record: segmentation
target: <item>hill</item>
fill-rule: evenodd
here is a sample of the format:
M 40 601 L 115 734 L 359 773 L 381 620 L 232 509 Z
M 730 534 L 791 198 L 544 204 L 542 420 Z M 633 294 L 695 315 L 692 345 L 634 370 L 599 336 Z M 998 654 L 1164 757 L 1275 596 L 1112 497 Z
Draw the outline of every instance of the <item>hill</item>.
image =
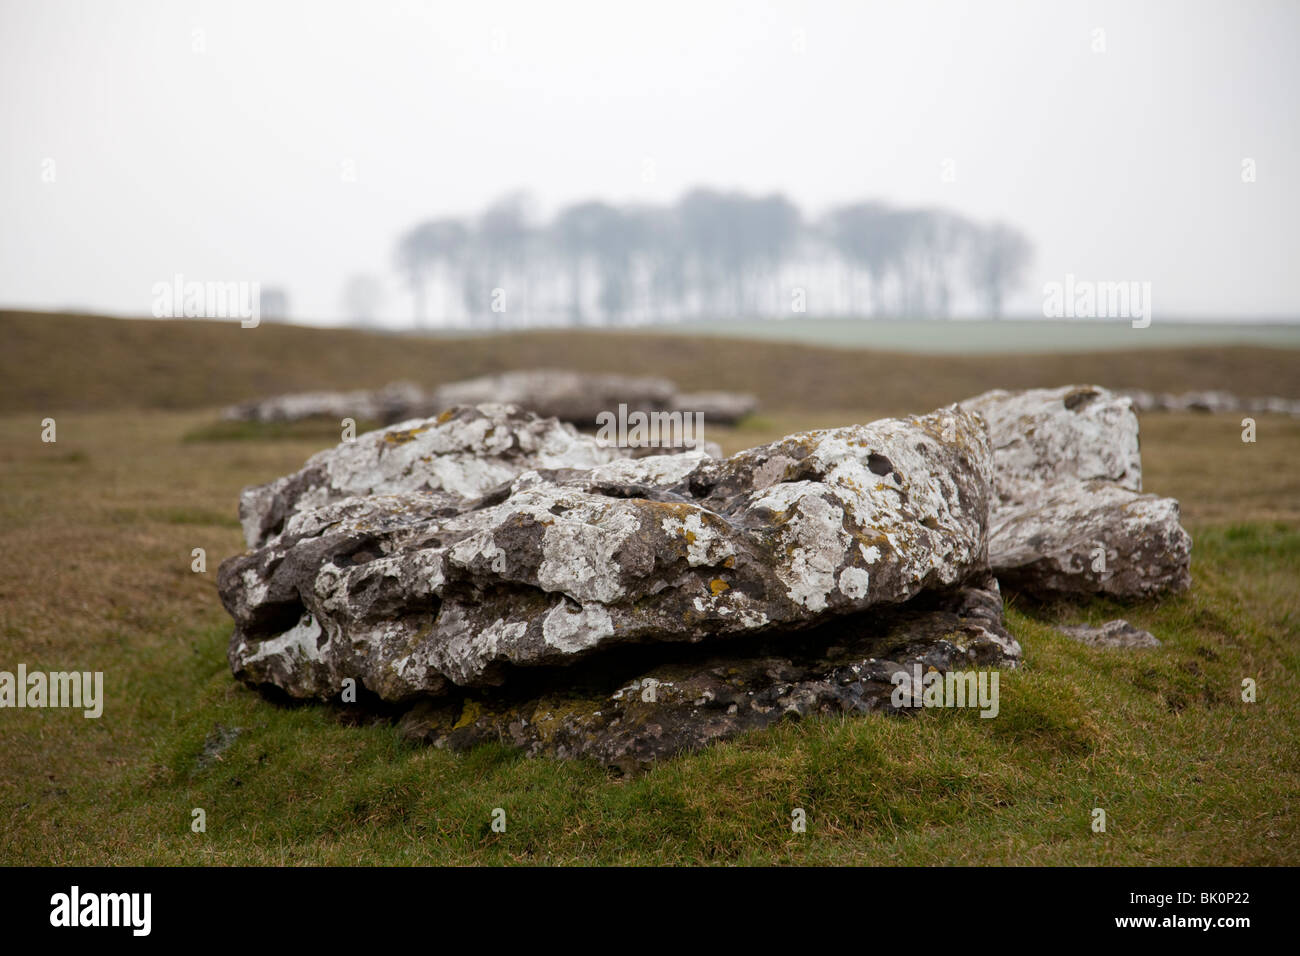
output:
M 754 392 L 767 410 L 843 410 L 924 411 L 995 387 L 1020 388 L 1087 382 L 1111 387 L 1171 391 L 1222 389 L 1244 395 L 1300 396 L 1300 350 L 1235 346 L 1048 354 L 928 355 L 822 348 L 778 342 L 614 330 L 555 330 L 472 337 L 442 337 L 268 324 L 247 330 L 230 321 L 129 319 L 11 311 L 0 314 L 0 412 L 78 410 L 202 408 L 296 390 L 373 388 L 403 378 L 429 386 L 511 368 L 544 367 L 666 375 L 688 390 L 722 389 Z

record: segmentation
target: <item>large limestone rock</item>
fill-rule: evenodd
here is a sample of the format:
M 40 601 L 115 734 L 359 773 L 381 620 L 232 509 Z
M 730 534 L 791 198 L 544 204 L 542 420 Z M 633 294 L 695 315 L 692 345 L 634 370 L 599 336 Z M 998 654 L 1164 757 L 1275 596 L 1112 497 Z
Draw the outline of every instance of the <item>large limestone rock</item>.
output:
M 693 643 L 728 636 L 737 641 L 808 628 L 832 618 L 905 602 L 926 591 L 949 592 L 987 574 L 987 527 L 993 463 L 982 421 L 954 406 L 917 418 L 800 434 L 720 460 L 699 451 L 626 460 L 556 423 L 498 405 L 449 411 L 438 419 L 386 429 L 314 457 L 301 472 L 246 493 L 241 511 L 251 551 L 222 563 L 220 595 L 236 622 L 229 658 L 236 676 L 253 685 L 273 685 L 296 697 L 336 698 L 346 677 L 388 702 L 517 682 L 524 669 L 568 665 L 620 645 Z
M 1134 598 L 1186 586 L 1189 545 L 1174 501 L 1142 494 L 1136 418 L 1128 401 L 1091 386 L 986 395 L 926 416 L 799 434 L 724 459 L 700 450 L 638 457 L 512 405 L 465 406 L 372 433 L 315 456 L 297 473 L 244 492 L 240 508 L 249 551 L 222 564 L 218 588 L 236 623 L 228 657 L 237 678 L 299 698 L 336 699 L 350 677 L 364 697 L 402 705 L 405 736 L 452 749 L 501 740 L 533 754 L 590 757 L 625 771 L 790 717 L 893 709 L 892 692 L 900 674 L 1016 665 L 1021 649 L 1003 627 L 996 571 L 1003 582 L 1037 595 L 1103 593 Z M 1079 637 L 1097 643 L 1136 640 L 1112 628 Z
M 1132 599 L 1188 587 L 1191 539 L 1179 523 L 1179 508 L 1176 500 L 1141 494 L 1141 472 L 1137 418 L 1129 399 L 1090 385 L 1014 392 L 994 391 L 961 403 L 962 408 L 982 415 L 988 426 L 994 462 L 994 490 L 989 545 L 991 565 L 1002 583 L 1039 595 L 1103 594 Z

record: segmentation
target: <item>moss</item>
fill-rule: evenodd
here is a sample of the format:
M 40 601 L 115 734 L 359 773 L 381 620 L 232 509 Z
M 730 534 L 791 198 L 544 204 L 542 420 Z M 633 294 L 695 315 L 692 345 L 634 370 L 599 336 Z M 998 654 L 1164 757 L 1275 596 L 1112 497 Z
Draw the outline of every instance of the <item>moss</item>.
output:
M 453 731 L 469 726 L 476 722 L 485 712 L 483 705 L 475 700 L 467 699 L 464 703 L 460 716 L 452 728 Z

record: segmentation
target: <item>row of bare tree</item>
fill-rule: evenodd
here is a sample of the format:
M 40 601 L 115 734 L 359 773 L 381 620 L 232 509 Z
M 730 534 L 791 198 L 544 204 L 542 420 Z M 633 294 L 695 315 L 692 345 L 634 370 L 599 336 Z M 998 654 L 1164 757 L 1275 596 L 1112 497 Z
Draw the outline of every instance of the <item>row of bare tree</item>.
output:
M 416 324 L 466 324 L 498 327 L 562 322 L 595 325 L 721 317 L 772 317 L 792 314 L 927 317 L 949 316 L 959 295 L 996 317 L 1030 261 L 1032 245 L 1020 231 L 1001 222 L 985 226 L 943 209 L 909 209 L 871 201 L 842 205 L 811 221 L 782 195 L 759 197 L 700 188 L 689 192 L 672 206 L 616 205 L 593 200 L 568 206 L 546 223 L 536 223 L 526 194 L 510 194 L 473 219 L 443 218 L 420 222 L 399 239 L 396 264 L 413 298 Z M 367 290 L 354 284 L 348 292 L 354 319 L 365 320 Z

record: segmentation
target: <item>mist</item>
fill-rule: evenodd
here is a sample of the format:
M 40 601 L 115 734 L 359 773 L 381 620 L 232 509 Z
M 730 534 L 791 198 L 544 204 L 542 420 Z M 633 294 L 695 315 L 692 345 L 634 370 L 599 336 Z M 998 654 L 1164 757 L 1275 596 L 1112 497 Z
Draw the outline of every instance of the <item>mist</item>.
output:
M 937 210 L 983 227 L 1005 222 L 1032 243 L 1033 256 L 995 302 L 973 285 L 943 304 L 932 283 L 910 310 L 895 296 L 881 307 L 891 313 L 1041 315 L 1044 286 L 1072 275 L 1089 281 L 1150 282 L 1163 317 L 1294 318 L 1300 310 L 1297 161 L 1300 157 L 1300 116 L 1294 108 L 1300 9 L 1290 3 L 1213 4 L 1209 3 L 823 3 L 602 5 L 315 3 L 9 2 L 0 5 L 0 123 L 5 143 L 0 180 L 0 306 L 149 315 L 151 288 L 177 274 L 203 281 L 251 281 L 281 293 L 294 321 L 410 327 L 420 307 L 397 248 L 418 224 L 441 220 L 475 222 L 505 195 L 527 193 L 530 221 L 542 227 L 583 202 L 619 209 L 675 209 L 694 190 L 782 199 L 804 224 L 832 224 L 836 209 L 874 201 L 896 209 Z M 599 296 L 633 295 L 592 277 L 581 319 L 692 311 L 684 305 L 599 308 Z M 870 294 L 841 290 L 812 297 L 809 314 L 878 314 Z M 426 321 L 468 322 L 469 309 L 428 303 Z M 719 295 L 700 313 L 748 310 Z M 564 319 L 563 291 L 536 316 Z M 782 299 L 798 283 L 785 269 Z

